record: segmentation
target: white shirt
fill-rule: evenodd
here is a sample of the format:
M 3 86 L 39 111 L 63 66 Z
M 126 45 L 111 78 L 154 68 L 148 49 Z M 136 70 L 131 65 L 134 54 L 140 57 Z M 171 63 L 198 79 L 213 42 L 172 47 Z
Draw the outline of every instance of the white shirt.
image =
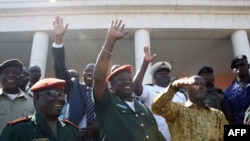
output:
M 18 94 L 7 94 L 9 93 L 6 94 L 9 99 L 12 100 L 12 101 L 16 99 L 16 97 L 20 94 L 16 93 Z

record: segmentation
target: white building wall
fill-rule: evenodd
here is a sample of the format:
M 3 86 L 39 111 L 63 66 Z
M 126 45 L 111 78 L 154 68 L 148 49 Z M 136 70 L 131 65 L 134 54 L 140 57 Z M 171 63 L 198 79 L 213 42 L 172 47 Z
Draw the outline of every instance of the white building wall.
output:
M 28 31 L 32 32 L 53 30 L 52 22 L 57 14 L 63 17 L 65 21 L 70 22 L 69 29 L 106 29 L 112 19 L 122 19 L 126 24 L 127 29 L 170 29 L 169 35 L 178 38 L 180 34 L 176 35 L 173 29 L 209 29 L 210 32 L 204 31 L 200 31 L 200 33 L 190 32 L 187 34 L 193 37 L 198 36 L 202 34 L 203 38 L 211 39 L 216 38 L 221 36 L 219 30 L 226 29 L 245 30 L 250 31 L 250 1 L 246 0 L 59 0 L 55 3 L 50 3 L 49 0 L 0 0 L 0 32 L 9 32 Z M 150 30 L 149 33 L 152 34 Z
M 218 0 L 214 1 L 208 0 L 156 0 L 111 0 L 77 0 L 73 1 L 65 0 L 59 0 L 55 3 L 50 3 L 49 1 L 35 0 L 1 0 L 0 9 L 1 22 L 0 25 L 0 32 L 9 31 L 26 31 L 49 30 L 53 29 L 51 23 L 56 15 L 60 15 L 64 17 L 66 21 L 70 21 L 71 25 L 70 26 L 71 29 L 79 29 L 106 28 L 110 21 L 115 18 L 126 20 L 126 27 L 129 28 L 197 28 L 220 29 L 250 29 L 249 19 L 250 21 L 250 1 L 240 0 Z

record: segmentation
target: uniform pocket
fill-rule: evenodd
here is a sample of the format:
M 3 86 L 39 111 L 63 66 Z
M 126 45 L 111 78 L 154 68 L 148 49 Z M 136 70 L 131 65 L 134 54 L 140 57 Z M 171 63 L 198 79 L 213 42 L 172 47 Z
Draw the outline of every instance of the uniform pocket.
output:
M 6 121 L 6 110 L 1 108 L 0 109 L 0 126 L 2 127 L 6 125 L 7 124 Z

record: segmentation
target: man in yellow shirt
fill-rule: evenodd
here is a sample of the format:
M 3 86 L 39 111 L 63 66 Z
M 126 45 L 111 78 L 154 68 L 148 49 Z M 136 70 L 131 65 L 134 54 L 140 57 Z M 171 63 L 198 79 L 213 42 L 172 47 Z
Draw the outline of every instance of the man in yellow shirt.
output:
M 223 113 L 216 109 L 209 107 L 203 102 L 205 98 L 206 90 L 206 84 L 204 80 L 201 76 L 195 75 L 188 78 L 182 78 L 175 81 L 165 89 L 161 93 L 155 100 L 152 105 L 152 111 L 156 114 L 163 116 L 166 120 L 169 126 L 170 132 L 172 136 L 172 141 L 223 141 L 224 129 L 224 125 L 228 123 Z M 172 98 L 179 88 L 183 88 L 188 98 L 187 102 L 183 104 L 177 103 L 172 102 Z

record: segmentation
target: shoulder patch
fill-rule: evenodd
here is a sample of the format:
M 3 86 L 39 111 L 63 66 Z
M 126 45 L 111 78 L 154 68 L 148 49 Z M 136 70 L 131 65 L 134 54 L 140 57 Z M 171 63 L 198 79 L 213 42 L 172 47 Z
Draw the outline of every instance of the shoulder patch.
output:
M 68 120 L 62 120 L 64 123 L 69 124 L 78 129 L 79 129 L 77 125 L 73 123 Z
M 25 117 L 21 117 L 15 120 L 11 121 L 7 123 L 8 125 L 12 126 L 18 123 L 28 121 L 30 120 L 32 116 L 27 116 Z

